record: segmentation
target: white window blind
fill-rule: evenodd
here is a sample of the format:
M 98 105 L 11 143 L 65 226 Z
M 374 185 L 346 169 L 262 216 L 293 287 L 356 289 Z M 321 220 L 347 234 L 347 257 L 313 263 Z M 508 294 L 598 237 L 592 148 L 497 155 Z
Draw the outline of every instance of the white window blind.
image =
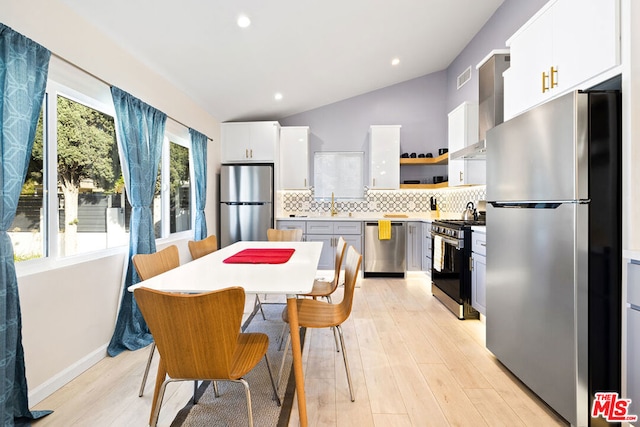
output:
M 364 162 L 364 152 L 316 152 L 314 155 L 314 194 L 316 198 L 330 198 L 333 192 L 336 198 L 345 199 L 362 199 L 364 194 L 363 168 Z

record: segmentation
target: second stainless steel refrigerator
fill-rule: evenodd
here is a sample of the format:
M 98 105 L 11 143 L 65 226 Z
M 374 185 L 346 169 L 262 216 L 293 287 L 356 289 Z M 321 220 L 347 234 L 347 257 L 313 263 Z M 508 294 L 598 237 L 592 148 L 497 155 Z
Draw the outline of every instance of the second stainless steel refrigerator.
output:
M 220 179 L 220 241 L 222 248 L 238 241 L 253 240 L 262 241 L 267 240 L 267 229 L 273 226 L 273 195 L 274 191 L 273 164 L 232 164 L 228 165 L 222 165 Z
M 487 133 L 487 249 L 486 338 L 487 348 L 508 368 L 547 403 L 574 426 L 592 426 L 609 425 L 603 418 L 590 418 L 590 409 L 595 392 L 621 392 L 621 177 L 620 92 L 605 92 L 573 92 L 550 101 L 496 127 Z

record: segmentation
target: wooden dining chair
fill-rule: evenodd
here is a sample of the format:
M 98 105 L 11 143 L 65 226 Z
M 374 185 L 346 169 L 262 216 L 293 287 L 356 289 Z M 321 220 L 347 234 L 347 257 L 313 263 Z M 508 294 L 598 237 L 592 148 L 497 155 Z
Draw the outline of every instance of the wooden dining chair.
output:
M 336 247 L 334 265 L 334 275 L 333 279 L 329 281 L 323 280 L 315 280 L 312 289 L 309 293 L 302 294 L 302 296 L 312 297 L 315 299 L 322 297 L 326 298 L 331 303 L 331 294 L 333 294 L 339 285 L 339 281 L 341 272 L 343 259 L 346 251 L 347 246 L 346 242 L 342 236 L 340 236 Z
M 241 383 L 244 387 L 246 396 L 249 425 L 253 426 L 252 408 L 249 385 L 243 377 L 249 372 L 264 358 L 270 376 L 274 394 L 274 400 L 281 405 L 267 355 L 269 340 L 268 335 L 261 333 L 240 333 L 245 297 L 245 291 L 238 286 L 215 291 L 197 294 L 182 294 L 158 291 L 142 287 L 135 289 L 134 294 L 144 318 L 155 340 L 160 356 L 153 401 L 150 416 L 150 426 L 156 426 L 163 398 L 167 385 L 172 382 L 197 380 L 228 381 Z
M 138 275 L 142 281 L 146 280 L 157 275 L 177 267 L 180 265 L 179 253 L 177 246 L 172 245 L 162 250 L 151 254 L 138 254 L 133 256 L 132 261 Z M 155 342 L 152 342 L 139 393 L 139 397 L 142 397 L 155 350 Z
M 358 275 L 362 260 L 362 256 L 357 252 L 353 246 L 350 246 L 347 251 L 346 258 L 344 292 L 342 302 L 334 304 L 325 301 L 303 298 L 296 300 L 298 315 L 299 326 L 309 328 L 336 328 L 338 332 L 341 346 L 342 352 L 350 393 L 351 401 L 355 401 L 351 378 L 341 325 L 350 315 L 352 307 L 355 288 Z M 286 308 L 282 313 L 282 319 L 288 324 L 288 312 Z M 283 360 L 278 377 L 278 383 L 281 377 L 285 358 L 283 355 Z M 289 348 L 290 334 L 285 347 L 285 353 Z
M 299 295 L 305 297 L 311 297 L 315 299 L 322 297 L 326 298 L 328 302 L 332 303 L 331 296 L 339 286 L 339 281 L 342 268 L 343 259 L 346 252 L 347 245 L 346 242 L 342 236 L 340 236 L 336 248 L 334 264 L 334 275 L 333 279 L 329 281 L 323 280 L 316 280 L 314 281 L 312 290 L 308 293 Z M 282 346 L 287 329 L 287 325 L 286 322 L 279 337 L 280 347 Z M 339 351 L 338 337 L 334 328 L 334 336 L 336 343 L 336 350 Z
M 302 236 L 303 234 L 302 229 L 275 229 L 271 228 L 267 230 L 267 241 L 302 241 Z
M 267 231 L 267 241 L 302 241 L 302 235 L 303 237 L 302 229 L 277 229 L 269 228 Z M 256 294 L 254 305 L 253 314 L 259 309 L 264 320 L 266 319 L 264 312 L 262 308 L 262 302 L 260 299 L 258 294 Z
M 192 240 L 188 241 L 188 247 L 193 260 L 197 259 L 203 256 L 210 254 L 218 249 L 217 238 L 215 235 L 210 235 L 204 239 L 196 241 Z

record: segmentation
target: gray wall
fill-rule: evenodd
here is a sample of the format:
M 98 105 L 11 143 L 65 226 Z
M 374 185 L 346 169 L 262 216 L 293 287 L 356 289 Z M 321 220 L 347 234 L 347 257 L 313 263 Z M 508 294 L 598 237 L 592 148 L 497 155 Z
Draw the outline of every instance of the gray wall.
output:
M 449 66 L 446 71 L 447 75 L 446 108 L 449 112 L 465 101 L 478 101 L 478 79 L 476 65 L 482 60 L 493 50 L 506 48 L 505 42 L 533 15 L 549 0 L 505 0 L 485 25 Z M 457 77 L 470 65 L 472 70 L 472 78 L 459 91 L 456 87 Z
M 368 165 L 368 132 L 370 125 L 401 125 L 401 152 L 432 153 L 436 156 L 438 148 L 447 146 L 446 137 L 446 107 L 444 102 L 446 87 L 446 73 L 441 71 L 351 98 L 279 120 L 282 126 L 309 126 L 311 131 L 310 140 L 310 152 L 323 151 L 365 151 L 365 164 Z M 313 156 L 310 156 L 310 176 L 313 176 Z M 406 173 L 419 173 L 419 167 Z M 434 169 L 443 169 L 446 174 L 446 167 L 434 167 Z M 365 173 L 368 178 L 368 168 L 365 166 Z M 403 168 L 402 176 L 406 176 Z
M 506 0 L 447 69 L 302 113 L 278 119 L 283 126 L 310 126 L 310 151 L 367 151 L 367 134 L 370 124 L 401 124 L 401 152 L 432 153 L 436 156 L 438 148 L 447 147 L 447 113 L 464 101 L 478 101 L 478 82 L 476 65 L 494 49 L 504 49 L 506 40 L 549 0 Z M 447 175 L 447 166 L 403 166 L 401 170 L 401 179 L 424 179 L 436 175 Z M 472 66 L 472 78 L 460 90 L 456 90 L 456 79 L 468 66 Z M 310 155 L 310 176 L 313 176 L 313 159 Z M 368 165 L 368 157 L 365 153 L 365 164 Z

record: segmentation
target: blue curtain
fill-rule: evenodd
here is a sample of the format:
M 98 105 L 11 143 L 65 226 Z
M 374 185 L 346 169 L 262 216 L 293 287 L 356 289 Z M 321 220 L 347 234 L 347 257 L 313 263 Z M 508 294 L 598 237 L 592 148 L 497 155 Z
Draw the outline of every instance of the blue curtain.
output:
M 194 161 L 195 183 L 196 207 L 194 239 L 198 241 L 207 237 L 207 228 L 204 210 L 206 203 L 207 169 L 206 170 L 207 148 L 207 137 L 193 129 L 189 129 L 192 146 L 192 152 Z
M 2 197 L 0 208 L 0 371 L 0 420 L 4 426 L 14 425 L 15 418 L 38 418 L 52 411 L 29 411 L 21 331 L 21 314 L 17 280 L 14 262 L 13 246 L 7 231 L 15 216 L 18 201 L 29 163 L 38 119 L 42 106 L 47 78 L 50 54 L 48 50 L 0 23 L 0 161 L 2 169 L 0 176 L 0 190 Z
M 156 252 L 154 229 L 151 207 L 153 199 L 159 162 L 161 157 L 166 119 L 166 115 L 116 87 L 112 87 L 111 91 L 116 113 L 116 131 L 123 164 L 123 172 L 128 199 L 132 207 L 130 222 L 130 240 L 127 273 L 115 330 L 108 348 L 108 355 L 115 356 L 126 349 L 135 350 L 146 346 L 153 341 L 147 326 L 128 287 L 140 281 L 130 259 L 135 255 L 152 253 Z

